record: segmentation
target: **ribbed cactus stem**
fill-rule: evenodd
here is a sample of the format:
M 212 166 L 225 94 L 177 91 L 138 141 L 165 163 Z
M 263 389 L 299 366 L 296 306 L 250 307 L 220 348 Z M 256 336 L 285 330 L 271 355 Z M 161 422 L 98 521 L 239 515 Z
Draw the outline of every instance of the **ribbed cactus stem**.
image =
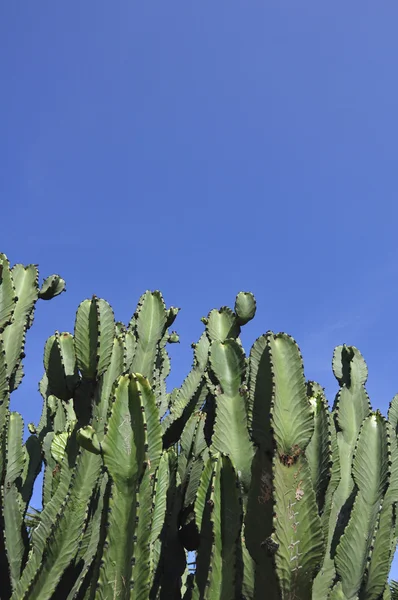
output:
M 247 411 L 245 399 L 242 394 L 242 386 L 245 382 L 246 362 L 243 350 L 238 342 L 233 339 L 222 341 L 214 341 L 211 346 L 210 353 L 210 363 L 211 369 L 219 385 L 218 391 L 215 396 L 216 414 L 212 444 L 215 451 L 227 454 L 231 459 L 247 494 L 249 488 L 251 475 L 251 463 L 254 453 L 247 426 Z

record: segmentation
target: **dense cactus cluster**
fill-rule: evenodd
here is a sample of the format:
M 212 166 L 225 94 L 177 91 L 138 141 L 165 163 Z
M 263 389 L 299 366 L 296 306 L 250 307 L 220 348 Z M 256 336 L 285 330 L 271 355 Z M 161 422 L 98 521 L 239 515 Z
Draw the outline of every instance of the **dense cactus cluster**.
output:
M 166 345 L 178 341 L 178 334 L 169 331 L 178 313 L 176 307 L 167 308 L 159 291 L 144 293 L 127 327 L 116 320 L 107 301 L 94 297 L 79 304 L 73 333 L 57 332 L 48 339 L 44 351 L 44 374 L 39 386 L 44 408 L 38 425 L 28 424 L 30 435 L 23 444 L 23 418 L 9 409 L 10 395 L 21 382 L 26 330 L 30 328 L 37 299 L 50 299 L 64 290 L 64 281 L 58 276 L 49 277 L 39 289 L 36 266 L 9 265 L 7 258 L 0 254 L 0 556 L 0 600 L 98 600 L 240 600 L 355 600 L 385 600 L 393 596 L 387 581 L 397 540 L 398 470 L 398 397 L 392 401 L 387 419 L 372 410 L 365 387 L 368 367 L 355 347 L 339 346 L 333 354 L 333 371 L 340 388 L 331 411 L 320 384 L 305 380 L 301 355 L 295 341 L 286 334 L 269 332 L 257 339 L 247 357 L 239 339 L 241 328 L 255 316 L 255 301 L 251 293 L 238 293 L 234 309 L 223 307 L 202 319 L 206 329 L 193 348 L 193 367 L 180 387 L 168 393 L 165 383 L 171 367 Z M 43 466 L 42 506 L 39 511 L 29 510 L 34 482 Z

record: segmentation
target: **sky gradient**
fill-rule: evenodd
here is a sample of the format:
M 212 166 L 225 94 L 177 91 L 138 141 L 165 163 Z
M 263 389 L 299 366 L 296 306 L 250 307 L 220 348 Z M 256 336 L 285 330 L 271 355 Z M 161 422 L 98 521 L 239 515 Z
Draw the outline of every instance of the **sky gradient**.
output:
M 12 262 L 39 263 L 42 277 L 57 271 L 67 280 L 67 293 L 45 305 L 38 305 L 36 321 L 28 337 L 25 381 L 13 398 L 13 408 L 21 411 L 27 422 L 38 418 L 41 404 L 36 385 L 41 376 L 44 341 L 55 330 L 72 330 L 77 303 L 94 293 L 110 301 L 119 320 L 128 321 L 143 290 L 161 289 L 167 304 L 183 308 L 176 322 L 182 344 L 171 348 L 173 363 L 170 387 L 181 383 L 192 362 L 190 343 L 198 339 L 203 327 L 199 319 L 215 306 L 232 305 L 237 291 L 250 289 L 256 297 L 259 311 L 242 335 L 247 352 L 255 338 L 269 329 L 287 331 L 297 339 L 304 357 L 306 376 L 324 385 L 331 403 L 337 388 L 331 369 L 333 347 L 344 342 L 359 347 L 369 366 L 368 389 L 373 405 L 385 414 L 392 396 L 398 391 L 397 246 L 397 116 L 398 3 L 391 1 L 314 2 L 221 1 L 181 2 L 88 1 L 42 2 L 4 2 L 0 8 L 1 66 L 2 79 L 0 137 L 1 249 Z M 398 578 L 397 561 L 391 574 Z

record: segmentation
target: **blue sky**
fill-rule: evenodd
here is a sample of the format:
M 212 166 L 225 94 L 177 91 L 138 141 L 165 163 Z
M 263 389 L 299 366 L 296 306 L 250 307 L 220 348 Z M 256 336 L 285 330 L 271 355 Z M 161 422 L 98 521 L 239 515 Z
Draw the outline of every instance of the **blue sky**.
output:
M 68 293 L 48 304 L 41 303 L 27 343 L 26 379 L 12 401 L 28 420 L 37 420 L 41 407 L 36 385 L 41 376 L 43 342 L 55 329 L 71 331 L 78 302 L 94 293 L 110 301 L 119 320 L 129 320 L 140 294 L 147 289 L 161 289 L 167 303 L 183 307 L 176 323 L 182 343 L 172 348 L 173 368 L 170 385 L 179 385 L 192 362 L 190 344 L 202 333 L 201 317 L 214 307 L 233 303 L 238 290 L 253 290 L 258 302 L 257 318 L 247 326 L 243 338 L 247 351 L 256 337 L 269 329 L 289 331 L 297 340 L 304 355 L 306 375 L 324 384 L 331 402 L 337 388 L 330 367 L 333 346 L 342 343 L 357 345 L 364 355 L 370 370 L 368 389 L 373 405 L 385 413 L 391 398 L 398 390 L 397 248 L 398 182 L 396 143 L 398 136 L 397 34 L 398 4 L 392 1 L 377 2 L 253 1 L 149 2 L 91 0 L 64 2 L 4 2 L 0 8 L 1 69 L 2 79 L 0 137 L 1 248 L 13 262 L 39 263 L 42 276 L 58 271 L 67 281 Z M 392 574 L 398 578 L 398 562 Z

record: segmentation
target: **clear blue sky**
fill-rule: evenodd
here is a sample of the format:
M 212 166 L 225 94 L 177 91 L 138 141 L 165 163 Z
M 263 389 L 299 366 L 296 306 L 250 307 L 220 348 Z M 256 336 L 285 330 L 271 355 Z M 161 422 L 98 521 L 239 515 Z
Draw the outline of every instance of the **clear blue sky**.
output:
M 43 342 L 55 329 L 72 330 L 77 302 L 95 293 L 111 302 L 118 319 L 128 321 L 143 290 L 161 288 L 167 303 L 183 307 L 176 323 L 182 344 L 173 347 L 172 386 L 180 383 L 192 362 L 190 343 L 198 338 L 203 327 L 199 320 L 210 308 L 233 303 L 237 290 L 253 290 L 258 302 L 258 314 L 243 336 L 247 351 L 255 337 L 269 329 L 288 331 L 297 339 L 304 355 L 307 376 L 325 385 L 331 402 L 337 388 L 329 365 L 335 344 L 355 344 L 364 354 L 370 369 L 368 387 L 373 405 L 385 413 L 392 396 L 398 391 L 397 246 L 398 205 L 397 118 L 398 3 L 391 1 L 252 1 L 148 2 L 94 0 L 61 2 L 42 0 L 38 2 L 3 2 L 0 8 L 1 72 L 2 80 L 0 134 L 1 249 L 13 262 L 40 263 L 42 276 L 58 271 L 67 281 L 68 293 L 47 304 L 41 303 L 27 343 L 26 379 L 12 401 L 28 420 L 37 420 L 41 407 L 36 384 L 41 376 Z

